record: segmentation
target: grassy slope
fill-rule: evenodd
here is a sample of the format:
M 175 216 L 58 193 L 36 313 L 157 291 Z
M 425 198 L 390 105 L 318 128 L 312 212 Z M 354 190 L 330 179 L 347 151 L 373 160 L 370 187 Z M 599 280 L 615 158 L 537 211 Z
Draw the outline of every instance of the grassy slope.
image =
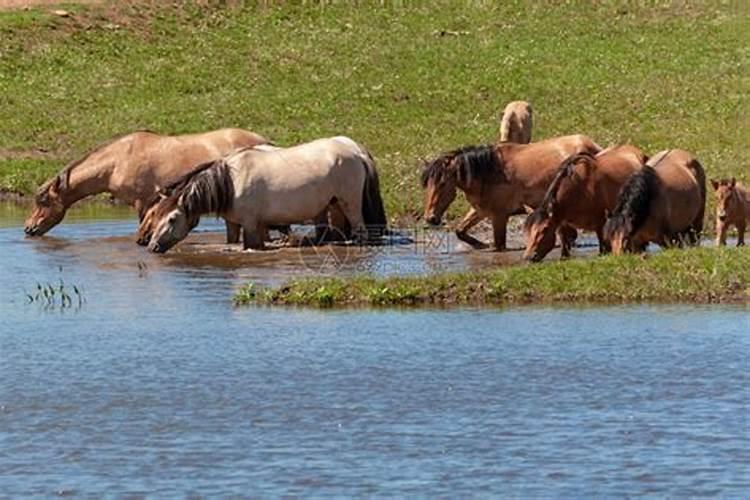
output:
M 478 2 L 470 8 L 463 2 L 431 2 L 429 6 L 380 8 L 375 6 L 281 7 L 250 6 L 234 10 L 158 7 L 136 2 L 117 7 L 71 7 L 74 18 L 57 18 L 40 11 L 0 13 L 0 188 L 29 192 L 46 176 L 99 142 L 130 129 L 145 128 L 177 133 L 237 125 L 256 130 L 284 145 L 332 134 L 347 134 L 371 148 L 381 166 L 387 209 L 393 217 L 420 213 L 422 196 L 418 181 L 418 159 L 461 144 L 491 141 L 497 133 L 497 113 L 511 99 L 529 99 L 535 107 L 535 138 L 585 131 L 600 143 L 633 142 L 652 153 L 667 147 L 683 147 L 699 155 L 710 175 L 735 175 L 748 181 L 748 91 L 750 79 L 750 12 L 709 2 L 683 7 L 592 6 L 586 1 L 577 7 L 544 5 L 540 2 Z M 441 29 L 459 33 L 438 36 Z
M 372 277 L 341 278 L 313 278 L 295 281 L 276 289 L 260 289 L 251 284 L 240 289 L 235 296 L 235 304 L 275 304 L 323 307 L 357 305 L 464 305 L 511 304 L 539 302 L 558 303 L 581 302 L 639 302 L 643 301 L 696 302 L 750 301 L 750 253 L 742 249 L 732 248 L 726 249 L 698 248 L 687 250 L 671 250 L 648 256 L 603 257 L 598 259 L 547 263 L 531 266 L 515 266 L 478 273 L 469 273 L 377 279 Z

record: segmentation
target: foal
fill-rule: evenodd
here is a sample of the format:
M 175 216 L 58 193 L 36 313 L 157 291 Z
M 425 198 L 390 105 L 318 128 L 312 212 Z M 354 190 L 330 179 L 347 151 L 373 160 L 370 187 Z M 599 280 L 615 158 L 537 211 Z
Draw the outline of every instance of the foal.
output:
M 744 234 L 747 222 L 750 218 L 750 190 L 737 183 L 734 177 L 728 180 L 724 179 L 720 180 L 711 180 L 717 199 L 716 216 L 717 238 L 717 246 L 721 246 L 726 245 L 726 235 L 728 230 L 731 225 L 735 225 L 737 229 L 737 246 L 744 246 Z

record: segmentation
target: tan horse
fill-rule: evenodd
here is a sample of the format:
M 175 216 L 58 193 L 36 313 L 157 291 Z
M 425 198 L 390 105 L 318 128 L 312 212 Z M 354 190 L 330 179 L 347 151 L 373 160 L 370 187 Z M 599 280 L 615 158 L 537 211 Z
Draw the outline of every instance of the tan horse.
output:
M 704 168 L 693 155 L 683 150 L 675 149 L 660 152 L 648 161 L 645 167 L 631 176 L 620 191 L 615 209 L 606 222 L 603 236 L 610 243 L 613 254 L 618 255 L 625 251 L 637 252 L 644 251 L 649 242 L 654 242 L 663 247 L 686 244 L 695 245 L 699 243 L 702 230 L 706 195 Z
M 561 164 L 540 205 L 533 211 L 528 207 L 529 214 L 523 226 L 527 244 L 524 258 L 533 261 L 540 261 L 551 251 L 555 243 L 555 231 L 563 224 L 577 229 L 597 232 L 600 254 L 608 251 L 602 233 L 608 212 L 614 210 L 619 191 L 631 175 L 642 168 L 647 159 L 641 150 L 633 146 L 624 145 L 604 150 L 595 156 L 584 154 L 573 155 Z M 569 256 L 570 248 L 563 242 L 562 257 Z
M 501 121 L 500 130 L 499 142 L 509 142 L 523 144 L 527 144 L 531 142 L 532 132 L 532 109 L 530 104 L 525 101 L 512 101 L 505 107 Z
M 444 213 L 455 198 L 458 189 L 462 190 L 472 207 L 455 230 L 458 238 L 476 248 L 486 248 L 486 244 L 469 235 L 468 231 L 487 216 L 492 220 L 495 250 L 506 250 L 506 232 L 508 218 L 513 215 L 524 214 L 524 204 L 535 208 L 541 201 L 561 162 L 571 155 L 582 153 L 596 154 L 602 149 L 588 137 L 581 135 L 571 135 L 528 144 L 501 143 L 497 145 L 471 146 L 445 153 L 426 165 L 422 173 L 422 184 L 425 189 L 425 205 L 424 218 L 427 223 L 434 225 L 440 224 Z M 576 237 L 568 229 L 565 238 L 570 239 Z
M 82 158 L 71 163 L 57 175 L 40 187 L 35 198 L 35 205 L 25 224 L 26 235 L 41 236 L 62 221 L 68 208 L 77 201 L 92 195 L 106 192 L 140 211 L 144 205 L 160 187 L 170 183 L 204 162 L 219 158 L 238 148 L 249 147 L 268 142 L 263 136 L 240 129 L 223 129 L 205 133 L 174 136 L 167 136 L 145 131 L 139 131 L 117 138 L 95 149 Z M 232 231 L 228 227 L 228 238 Z
M 728 229 L 731 225 L 735 225 L 737 229 L 737 246 L 744 246 L 744 235 L 747 222 L 750 218 L 750 190 L 742 185 L 737 183 L 734 177 L 728 180 L 724 179 L 720 180 L 711 180 L 717 200 L 716 215 L 717 241 L 717 246 L 721 246 L 726 245 L 726 237 Z
M 356 235 L 363 236 L 369 231 L 384 231 L 386 219 L 380 194 L 378 176 L 372 157 L 366 150 L 346 136 L 318 140 L 293 147 L 270 151 L 245 149 L 208 164 L 186 178 L 182 185 L 175 187 L 170 195 L 159 203 L 156 210 L 160 217 L 149 245 L 149 250 L 162 254 L 183 238 L 198 224 L 201 214 L 216 213 L 232 223 L 242 226 L 245 249 L 263 249 L 266 229 L 271 224 L 287 224 L 319 217 L 330 204 L 334 203 L 341 209 Z M 316 220 L 316 227 L 326 226 L 326 221 Z

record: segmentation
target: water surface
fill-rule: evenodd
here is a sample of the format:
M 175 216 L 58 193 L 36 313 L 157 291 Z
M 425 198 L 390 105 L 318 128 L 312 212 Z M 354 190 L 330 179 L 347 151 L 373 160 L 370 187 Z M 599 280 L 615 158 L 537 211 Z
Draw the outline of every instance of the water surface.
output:
M 236 287 L 250 279 L 271 283 L 291 274 L 312 272 L 297 256 L 280 251 L 261 256 L 221 250 L 219 226 L 203 225 L 203 232 L 173 256 L 153 256 L 132 244 L 134 220 L 110 220 L 62 225 L 46 238 L 27 240 L 15 221 L 0 230 L 0 489 L 7 496 L 74 494 L 94 496 L 149 493 L 165 497 L 186 495 L 513 496 L 745 495 L 750 489 L 750 362 L 750 317 L 745 307 L 691 307 L 528 308 L 505 310 L 380 310 L 324 311 L 233 307 L 229 299 Z M 37 282 L 57 284 L 82 288 L 85 302 L 63 310 L 26 303 Z M 470 258 L 436 253 L 438 261 L 470 267 Z M 401 262 L 399 253 L 359 258 Z M 224 259 L 198 258 L 204 252 Z

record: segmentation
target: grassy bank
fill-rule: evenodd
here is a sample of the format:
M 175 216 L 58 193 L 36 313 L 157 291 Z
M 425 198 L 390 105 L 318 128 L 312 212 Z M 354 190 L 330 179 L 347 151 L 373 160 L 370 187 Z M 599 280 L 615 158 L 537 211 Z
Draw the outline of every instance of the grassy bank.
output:
M 494 305 L 541 303 L 600 303 L 659 302 L 750 302 L 750 252 L 742 248 L 698 248 L 686 250 L 670 250 L 647 256 L 604 257 L 591 259 L 508 267 L 480 273 L 462 273 L 392 278 L 357 277 L 353 278 L 312 278 L 294 281 L 277 288 L 265 289 L 249 284 L 239 290 L 234 298 L 236 305 L 265 304 L 323 307 L 352 306 L 403 306 Z
M 387 210 L 394 218 L 420 213 L 422 196 L 418 181 L 418 159 L 461 144 L 487 142 L 496 138 L 498 110 L 509 100 L 526 99 L 534 103 L 536 138 L 585 131 L 601 143 L 634 142 L 651 153 L 672 146 L 695 151 L 711 176 L 735 175 L 746 180 L 750 162 L 747 88 L 750 84 L 750 9 L 709 1 L 643 7 L 614 1 L 596 8 L 586 1 L 573 6 L 543 2 L 473 2 L 430 2 L 424 5 L 383 7 L 366 2 L 358 5 L 303 6 L 247 3 L 239 8 L 198 7 L 188 2 L 138 2 L 68 7 L 71 17 L 54 16 L 43 9 L 0 12 L 0 189 L 29 193 L 46 177 L 99 142 L 117 134 L 140 128 L 176 133 L 239 125 L 262 133 L 283 145 L 332 134 L 347 134 L 370 147 L 379 162 Z M 452 211 L 453 216 L 464 209 L 460 202 Z

